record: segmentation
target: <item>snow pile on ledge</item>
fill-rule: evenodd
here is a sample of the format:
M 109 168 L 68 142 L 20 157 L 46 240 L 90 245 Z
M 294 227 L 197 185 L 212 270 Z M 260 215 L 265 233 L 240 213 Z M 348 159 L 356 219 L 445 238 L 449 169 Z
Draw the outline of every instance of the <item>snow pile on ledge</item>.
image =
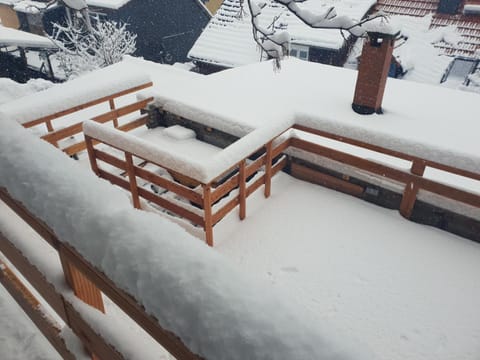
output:
M 185 84 L 183 93 L 175 93 L 169 99 L 167 93 L 162 92 L 161 97 L 162 108 L 172 113 L 237 136 L 243 136 L 252 130 L 292 121 L 398 151 L 474 172 L 480 172 L 480 156 L 478 142 L 480 126 L 476 116 L 480 99 L 478 94 L 464 92 L 394 79 L 388 79 L 383 102 L 384 115 L 357 115 L 351 108 L 357 73 L 351 70 L 297 60 L 291 58 L 282 62 L 282 69 L 278 72 L 273 72 L 271 62 L 265 62 L 227 70 L 204 77 L 200 83 L 202 91 L 198 91 L 198 86 L 191 88 Z
M 80 105 L 84 103 L 150 82 L 150 78 L 143 72 L 137 68 L 135 69 L 122 63 L 118 63 L 56 86 L 50 89 L 8 103 L 0 107 L 0 118 L 8 118 L 23 123 Z
M 317 319 L 305 309 L 293 306 L 285 297 L 276 296 L 270 285 L 244 276 L 227 260 L 176 225 L 156 215 L 132 209 L 128 199 L 123 192 L 85 170 L 82 166 L 48 144 L 38 139 L 13 121 L 2 118 L 0 122 L 0 184 L 50 226 L 60 238 L 70 243 L 89 261 L 110 277 L 116 284 L 134 296 L 145 308 L 147 312 L 155 316 L 163 327 L 177 334 L 190 349 L 206 359 L 371 359 L 370 353 L 337 333 L 332 325 Z
M 23 31 L 3 26 L 2 26 L 0 21 L 0 46 L 14 46 L 35 48 L 50 49 L 55 49 L 56 45 L 49 39 L 43 36 L 38 35 Z

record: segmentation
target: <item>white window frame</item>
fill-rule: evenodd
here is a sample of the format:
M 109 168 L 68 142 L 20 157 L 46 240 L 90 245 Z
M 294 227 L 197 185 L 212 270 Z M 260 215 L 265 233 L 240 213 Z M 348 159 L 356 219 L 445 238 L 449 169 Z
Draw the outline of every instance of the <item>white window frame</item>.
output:
M 290 55 L 302 60 L 308 61 L 309 59 L 309 53 L 310 47 L 308 46 L 297 44 L 293 44 L 293 42 L 290 46 L 290 52 L 289 50 Z M 300 56 L 301 51 L 306 53 L 306 57 L 305 58 Z M 295 51 L 295 55 L 292 54 L 292 50 Z

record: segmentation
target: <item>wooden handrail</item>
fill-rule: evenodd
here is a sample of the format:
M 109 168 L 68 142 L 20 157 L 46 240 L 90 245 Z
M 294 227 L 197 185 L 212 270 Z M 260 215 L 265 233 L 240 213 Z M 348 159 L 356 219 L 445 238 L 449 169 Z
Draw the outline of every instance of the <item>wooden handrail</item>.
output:
M 6 204 L 21 218 L 25 220 L 47 243 L 52 244 L 49 238 L 51 233 L 57 240 L 55 249 L 61 254 L 61 259 L 76 269 L 78 273 L 106 295 L 130 317 L 146 331 L 168 351 L 179 360 L 183 359 L 187 360 L 200 359 L 200 357 L 189 350 L 181 340 L 174 334 L 164 329 L 153 316 L 146 313 L 144 309 L 132 296 L 116 286 L 105 274 L 97 269 L 79 254 L 73 247 L 59 239 L 50 228 L 10 195 L 6 189 L 0 188 L 1 199 L 7 199 Z M 100 344 L 104 339 L 93 336 L 95 333 L 68 302 L 59 294 L 65 305 L 66 319 L 74 317 L 75 324 L 69 324 L 90 351 L 102 359 L 121 359 L 118 352 L 106 343 Z M 19 270 L 26 269 L 25 274 L 32 270 L 38 280 L 39 276 L 38 270 L 34 270 L 31 264 L 24 258 L 24 265 L 18 265 Z M 6 240 L 0 235 L 0 247 L 2 251 L 7 247 L 3 246 Z M 19 264 L 18 259 L 10 257 L 15 265 Z M 31 285 L 39 285 L 37 280 Z M 41 295 L 47 290 L 40 290 Z M 31 273 L 27 278 L 33 279 Z M 42 236 L 47 234 L 47 240 Z

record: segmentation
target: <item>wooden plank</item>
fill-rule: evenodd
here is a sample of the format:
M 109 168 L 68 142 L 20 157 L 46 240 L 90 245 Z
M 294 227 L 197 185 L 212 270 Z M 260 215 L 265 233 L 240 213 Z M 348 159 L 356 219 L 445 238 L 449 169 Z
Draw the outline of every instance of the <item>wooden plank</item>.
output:
M 96 158 L 97 159 L 105 162 L 116 167 L 121 170 L 126 171 L 127 167 L 127 165 L 125 161 L 114 156 L 108 153 L 98 149 L 94 149 L 94 154 Z
M 214 243 L 213 242 L 213 224 L 212 211 L 211 188 L 211 184 L 207 184 L 203 186 L 203 196 L 204 202 L 203 206 L 204 214 L 204 228 L 206 237 L 206 241 L 209 246 L 213 247 Z
M 69 326 L 78 337 L 89 353 L 92 359 L 111 360 L 124 360 L 128 358 L 125 357 L 98 332 L 93 328 L 90 325 L 80 314 L 70 302 L 66 301 L 65 304 L 65 308 L 69 318 Z
M 149 115 L 144 115 L 144 116 L 125 124 L 118 127 L 117 126 L 118 130 L 125 132 L 128 132 L 141 126 L 145 125 L 149 117 Z
M 65 278 L 68 284 L 73 291 L 76 297 L 92 307 L 97 309 L 105 314 L 105 310 L 101 293 L 99 289 L 80 271 L 74 266 L 64 254 L 62 245 L 59 250 L 59 254 Z
M 204 222 L 203 218 L 199 215 L 181 206 L 167 200 L 143 188 L 139 188 L 138 191 L 140 196 L 146 200 L 150 201 L 160 206 L 165 209 L 174 213 L 200 226 L 204 226 Z
M 85 136 L 85 144 L 87 149 L 90 165 L 93 172 L 98 175 L 98 165 L 96 157 L 95 150 L 93 146 L 93 142 L 92 138 L 86 135 Z
M 49 133 L 45 135 L 41 136 L 41 139 L 53 144 L 55 142 L 66 138 L 80 133 L 82 132 L 83 121 L 82 121 L 58 130 Z
M 75 144 L 69 146 L 61 150 L 64 152 L 68 155 L 71 156 L 80 152 L 86 149 L 86 145 L 84 141 L 82 141 Z M 97 141 L 93 140 L 93 143 L 95 144 L 99 143 Z
M 239 216 L 240 220 L 244 220 L 246 216 L 246 166 L 246 162 L 247 161 L 243 160 L 240 162 L 239 169 L 239 207 L 240 207 L 239 212 Z
M 406 184 L 404 192 L 402 198 L 399 210 L 400 214 L 404 217 L 408 219 L 411 217 L 416 200 L 419 188 L 415 182 L 410 182 Z
M 175 193 L 193 202 L 198 205 L 203 205 L 203 199 L 201 195 L 193 190 L 181 184 L 174 182 L 168 180 L 159 175 L 136 166 L 135 169 L 136 175 L 152 183 Z
M 93 100 L 71 108 L 64 110 L 30 121 L 23 124 L 23 126 L 27 128 L 61 117 L 84 109 L 105 102 L 110 99 L 120 97 L 128 94 L 134 92 L 144 89 L 153 85 L 153 83 L 149 82 L 129 89 L 123 90 L 119 92 L 97 99 Z
M 211 193 L 212 203 L 215 203 L 220 199 L 238 186 L 238 182 L 239 176 L 240 175 L 236 174 L 222 184 L 216 187 L 214 191 Z
M 247 178 L 254 174 L 256 172 L 263 166 L 265 162 L 266 154 L 264 154 L 258 158 L 253 162 L 246 167 L 246 176 Z
M 364 189 L 362 187 L 323 173 L 299 164 L 292 162 L 290 167 L 292 176 L 301 180 L 320 185 L 358 197 L 362 196 Z
M 236 196 L 234 198 L 230 200 L 212 216 L 212 226 L 216 225 L 219 221 L 220 221 L 231 211 L 237 206 L 239 205 L 239 198 L 240 197 Z
M 44 222 L 40 220 L 35 217 L 28 211 L 24 205 L 17 201 L 13 199 L 6 189 L 0 186 L 0 197 L 3 202 L 7 205 L 21 218 L 31 226 L 33 230 L 34 230 L 54 248 L 58 250 L 60 242 L 56 235 L 46 226 Z
M 63 359 L 70 360 L 75 360 L 76 356 L 71 353 L 61 335 L 61 327 L 53 321 L 48 315 L 44 313 L 38 300 L 33 295 L 21 282 L 11 270 L 0 259 L 0 282 L 15 300 L 32 321 Z M 8 354 L 3 354 L 2 356 L 8 356 Z
M 275 147 L 272 152 L 272 157 L 275 158 L 285 151 L 290 145 L 291 143 L 290 138 L 289 138 L 283 142 Z
M 113 98 L 110 98 L 109 101 L 110 110 L 115 110 L 115 102 Z M 118 118 L 114 118 L 113 121 L 114 127 L 117 128 L 118 126 Z
M 272 152 L 272 141 L 270 141 L 266 146 L 265 170 L 265 184 L 264 195 L 266 198 L 270 197 L 271 193 L 271 189 L 272 167 L 272 163 L 273 159 Z
M 125 152 L 126 167 L 130 185 L 130 192 L 132 197 L 132 201 L 134 206 L 136 209 L 141 209 L 140 202 L 138 191 L 138 188 L 136 180 L 135 168 L 133 162 L 133 157 L 131 153 Z
M 56 313 L 61 317 L 63 321 L 68 322 L 68 319 L 65 312 L 63 299 L 57 292 L 55 288 L 35 266 L 31 264 L 29 260 L 14 246 L 15 245 L 0 232 L 0 250 L 8 259 L 13 265 L 37 291 L 49 304 Z
M 410 172 L 415 175 L 419 176 L 423 176 L 426 168 L 426 161 L 414 160 L 412 163 L 411 169 Z
M 114 119 L 131 113 L 138 110 L 145 108 L 147 104 L 153 101 L 153 97 L 149 97 L 149 98 L 127 105 L 100 115 L 93 117 L 92 120 L 97 122 L 104 123 Z
M 130 190 L 130 186 L 129 182 L 124 179 L 114 175 L 104 170 L 99 168 L 98 176 L 107 180 L 111 183 L 120 187 L 128 191 Z

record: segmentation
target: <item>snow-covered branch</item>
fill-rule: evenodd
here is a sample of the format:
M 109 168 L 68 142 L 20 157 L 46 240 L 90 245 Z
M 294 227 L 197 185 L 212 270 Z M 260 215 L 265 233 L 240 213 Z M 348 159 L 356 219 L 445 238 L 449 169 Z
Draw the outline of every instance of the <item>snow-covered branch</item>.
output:
M 357 37 L 362 36 L 368 31 L 385 31 L 387 27 L 385 25 L 386 15 L 382 13 L 378 13 L 360 20 L 356 20 L 346 16 L 341 16 L 337 15 L 335 8 L 331 7 L 321 13 L 315 13 L 299 6 L 298 4 L 307 2 L 309 0 L 271 0 L 274 2 L 282 5 L 309 27 L 317 29 L 337 29 L 341 31 L 346 31 Z M 253 35 L 256 42 L 269 57 L 276 59 L 277 65 L 280 65 L 279 61 L 288 53 L 290 38 L 288 31 L 282 30 L 280 31 L 275 28 L 275 23 L 278 18 L 274 19 L 273 23 L 268 28 L 262 27 L 259 20 L 263 9 L 267 6 L 267 2 L 263 0 L 247 0 L 251 16 Z M 240 6 L 243 8 L 245 0 L 240 0 Z
M 78 26 L 72 19 L 66 18 L 66 25 L 54 24 L 54 31 L 51 39 L 58 46 L 60 50 L 56 55 L 62 69 L 67 77 L 110 65 L 121 61 L 124 55 L 131 54 L 136 50 L 136 35 L 131 33 L 126 29 L 127 25 L 123 23 L 118 23 L 114 21 L 103 21 L 99 19 L 95 19 L 88 29 L 82 26 Z

